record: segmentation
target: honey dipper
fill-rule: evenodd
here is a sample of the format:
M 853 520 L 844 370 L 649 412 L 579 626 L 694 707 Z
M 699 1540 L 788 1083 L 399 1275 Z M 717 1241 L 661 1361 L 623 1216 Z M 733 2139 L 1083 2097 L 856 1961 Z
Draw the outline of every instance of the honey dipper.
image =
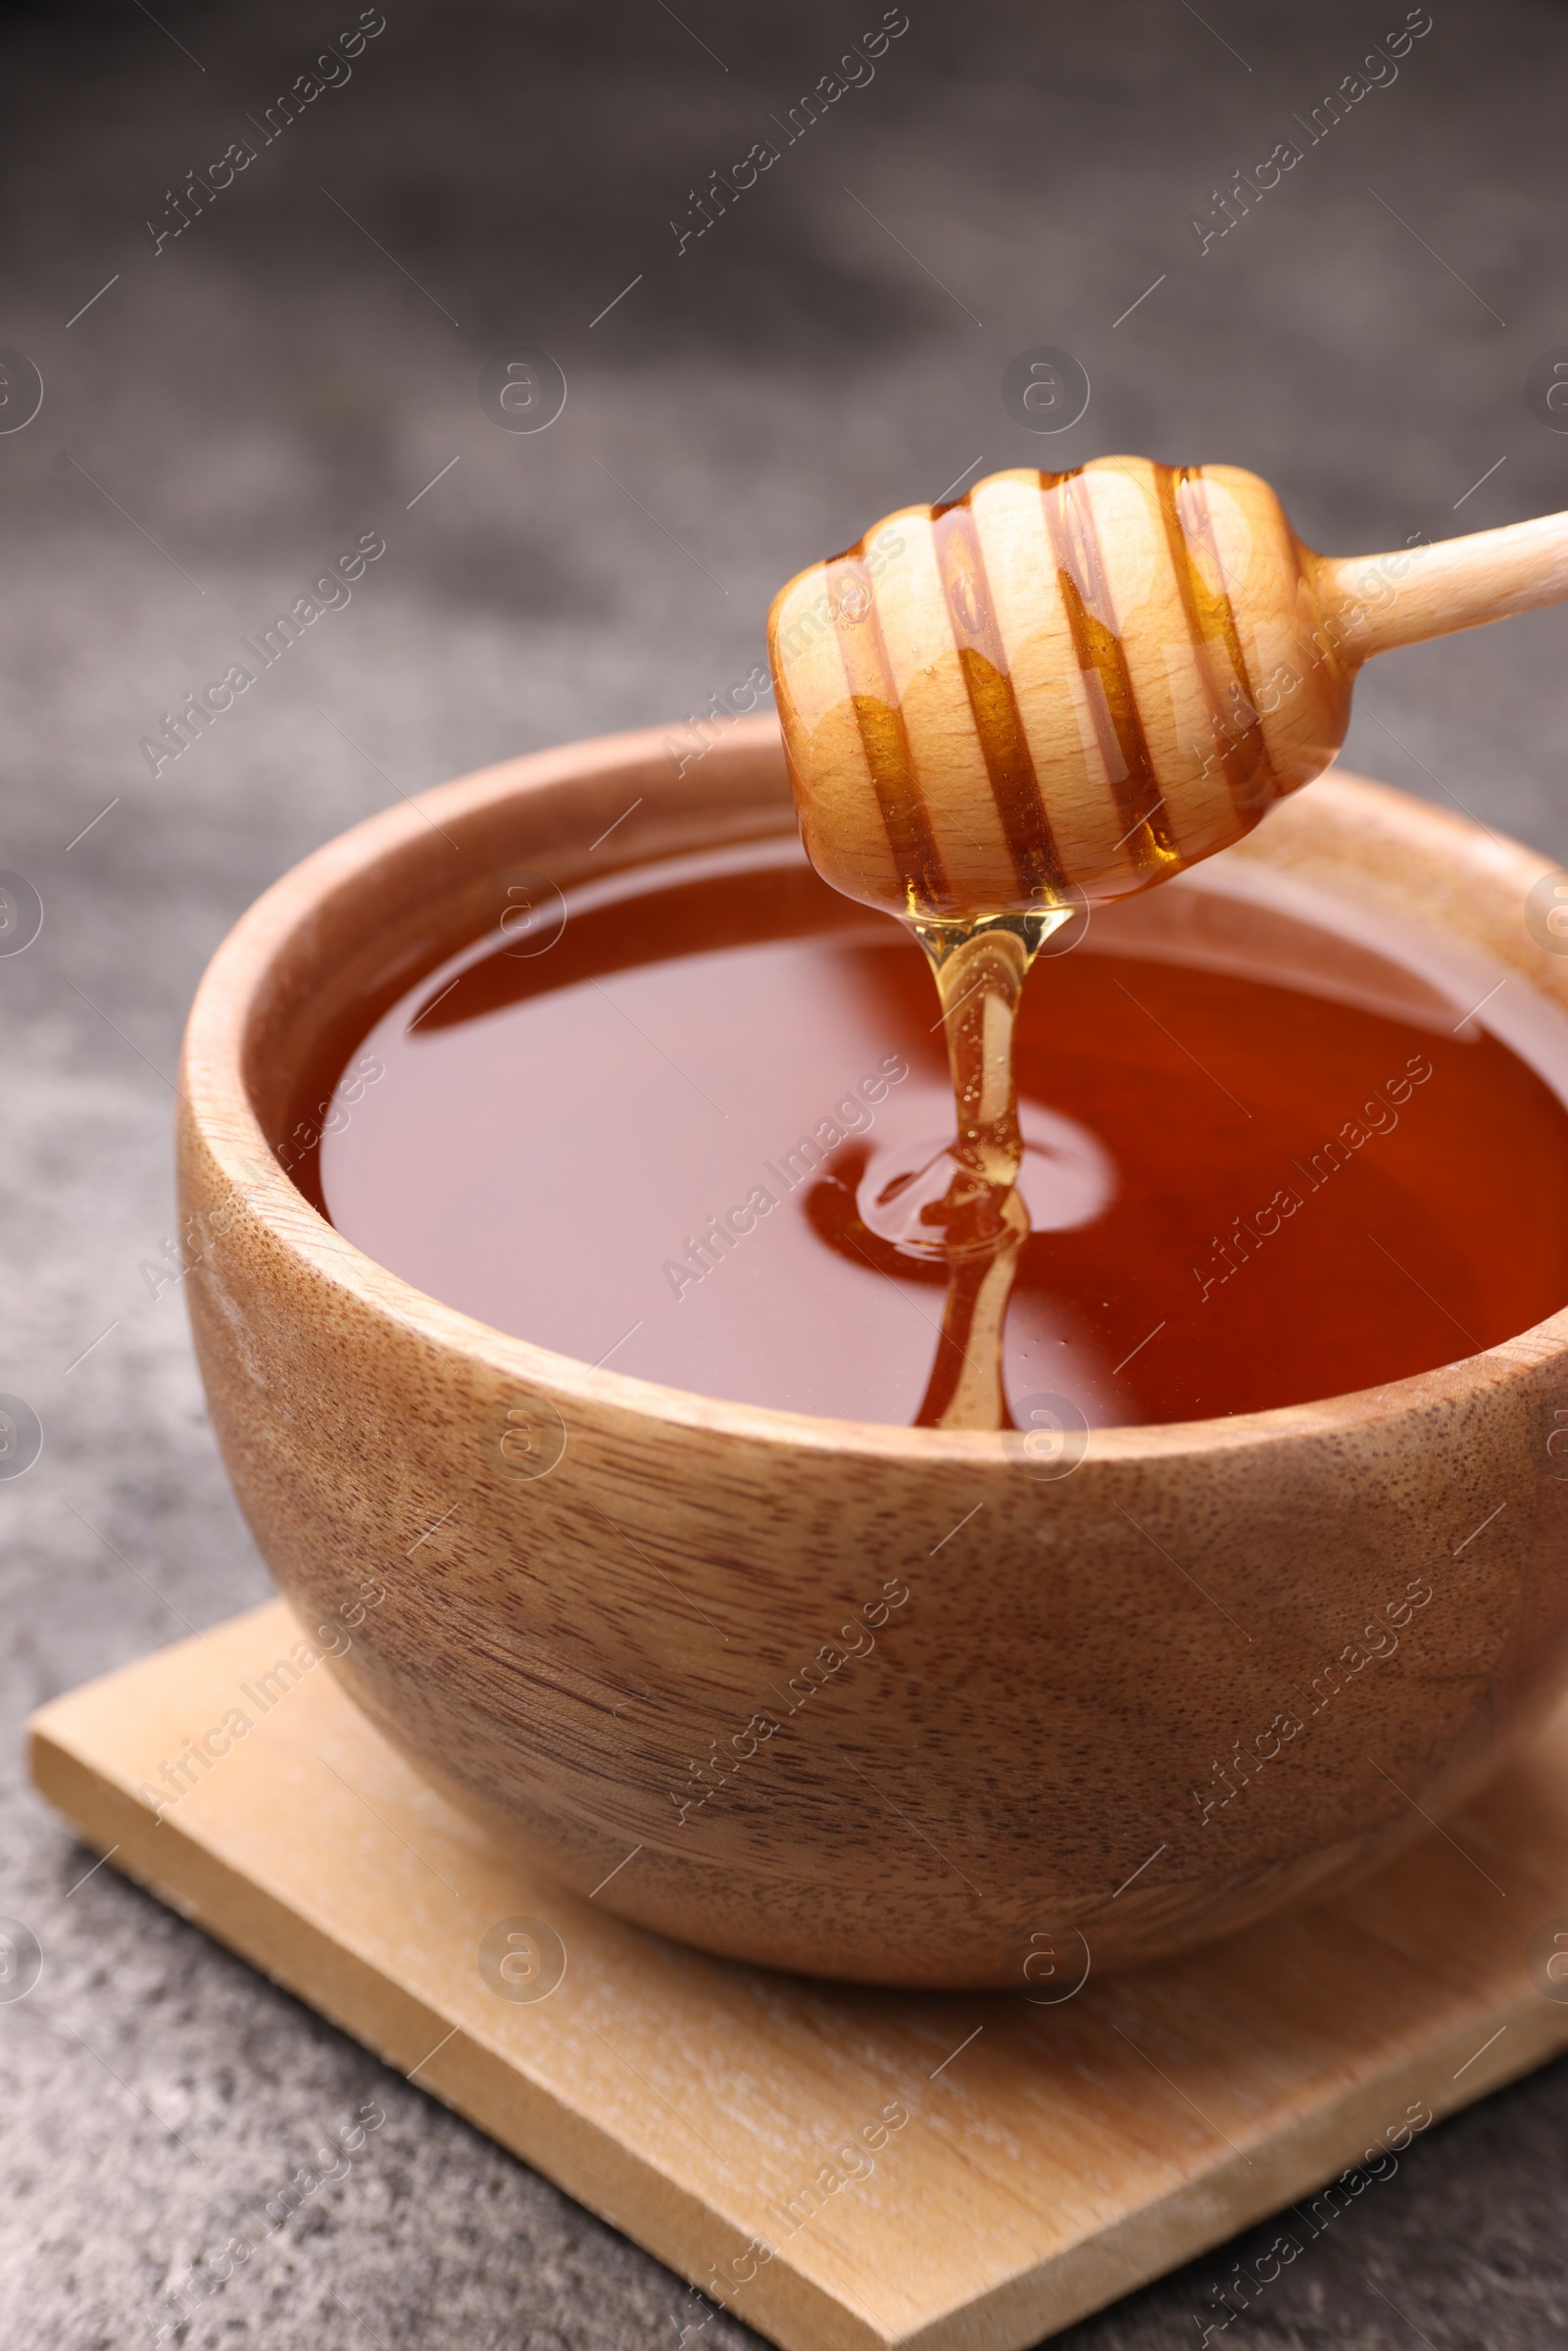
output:
M 805 845 L 822 876 L 850 897 L 917 920 L 967 921 L 1114 898 L 1144 889 L 1243 837 L 1276 801 L 1323 772 L 1344 741 L 1355 672 L 1370 656 L 1568 598 L 1568 514 L 1382 556 L 1330 559 L 1301 544 L 1266 482 L 1230 465 L 1177 468 L 1112 456 L 1060 475 L 1020 468 L 987 476 L 955 505 L 906 508 L 886 517 L 849 552 L 810 566 L 778 593 L 768 618 L 769 653 Z
M 919 1420 L 929 1426 L 995 1429 L 1011 1427 L 1001 1367 L 1007 1295 L 1029 1221 L 1015 1191 L 1023 1151 L 1012 1079 L 1011 1035 L 1022 983 L 1039 946 L 1081 906 L 1149 888 L 1240 839 L 1283 797 L 1323 772 L 1344 741 L 1355 672 L 1372 655 L 1568 598 L 1568 514 L 1385 556 L 1336 560 L 1304 547 L 1261 478 L 1231 466 L 1174 468 L 1117 456 L 1058 475 L 1018 468 L 984 478 L 955 505 L 900 509 L 846 553 L 813 565 L 779 591 L 768 616 L 769 655 L 804 842 L 816 870 L 847 896 L 903 916 L 930 955 L 943 1006 L 957 1114 L 957 1136 L 933 1176 L 900 1178 L 859 1207 L 873 1231 L 950 1262 L 943 1344 Z

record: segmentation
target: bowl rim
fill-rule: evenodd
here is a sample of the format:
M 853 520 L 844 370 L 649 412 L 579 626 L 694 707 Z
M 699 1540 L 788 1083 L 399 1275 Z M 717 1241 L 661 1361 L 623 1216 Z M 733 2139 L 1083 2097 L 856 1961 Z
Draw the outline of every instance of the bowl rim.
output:
M 275 965 L 337 891 L 439 830 L 556 787 L 607 780 L 664 756 L 674 728 L 655 726 L 589 738 L 495 762 L 374 813 L 332 838 L 288 869 L 254 901 L 218 946 L 198 985 L 186 1025 L 179 1068 L 179 1124 L 276 1246 L 357 1303 L 498 1379 L 597 1416 L 611 1413 L 791 1450 L 989 1471 L 1017 1465 L 1004 1433 L 928 1430 L 817 1415 L 715 1397 L 589 1364 L 500 1330 L 424 1293 L 353 1245 L 294 1186 L 266 1137 L 244 1077 L 245 1041 L 252 1009 Z M 1567 1304 L 1544 1320 L 1494 1346 L 1381 1387 L 1234 1416 L 1095 1428 L 1079 1467 L 1118 1467 L 1332 1438 L 1374 1422 L 1393 1422 L 1530 1374 L 1568 1349 Z M 1522 902 L 1536 882 L 1559 870 L 1548 857 L 1460 816 L 1337 765 L 1311 788 L 1323 799 L 1347 797 L 1425 835 L 1435 848 L 1468 855 L 1493 889 Z M 782 737 L 771 711 L 736 718 L 712 749 L 716 770 L 775 748 L 783 765 Z M 1539 996 L 1545 951 L 1532 956 L 1522 920 L 1517 951 L 1503 955 Z

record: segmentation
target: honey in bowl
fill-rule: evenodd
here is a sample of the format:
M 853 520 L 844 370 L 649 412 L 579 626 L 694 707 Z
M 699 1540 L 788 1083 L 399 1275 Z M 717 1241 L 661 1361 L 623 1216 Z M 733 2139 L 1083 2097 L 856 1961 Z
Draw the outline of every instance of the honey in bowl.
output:
M 710 1396 L 867 1423 L 938 1422 L 963 1369 L 944 1320 L 960 1272 L 934 1222 L 955 1117 L 947 1050 L 927 958 L 903 924 L 851 903 L 817 878 L 791 838 L 613 874 L 465 947 L 386 1010 L 351 1055 L 317 1161 L 294 1172 L 339 1229 L 369 1256 L 448 1305 L 560 1353 Z M 1567 1298 L 1568 1021 L 1516 985 L 1470 1013 L 1495 975 L 1269 871 L 1225 857 L 1050 941 L 1023 995 L 1013 1037 L 1028 1216 L 999 1321 L 1002 1426 L 1144 1424 L 1227 1416 L 1372 1389 L 1478 1351 L 1547 1317 Z

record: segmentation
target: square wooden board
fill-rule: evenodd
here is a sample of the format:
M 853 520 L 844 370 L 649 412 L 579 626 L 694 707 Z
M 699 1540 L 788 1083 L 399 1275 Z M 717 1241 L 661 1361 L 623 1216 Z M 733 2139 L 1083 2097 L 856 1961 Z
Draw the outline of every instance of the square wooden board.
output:
M 1568 2000 L 1547 1996 L 1540 1931 L 1568 1913 L 1568 1711 L 1467 1811 L 1348 1895 L 1250 1930 L 1219 1946 L 1039 2005 L 1020 1995 L 925 1995 L 830 1986 L 717 1961 L 622 1925 L 600 1906 L 497 1861 L 479 1834 L 421 1782 L 361 1716 L 324 1666 L 279 1675 L 299 1629 L 276 1601 L 54 1701 L 31 1724 L 34 1780 L 88 1844 L 710 2294 L 787 2351 L 1019 2351 L 1355 2166 L 1414 2109 L 1442 2117 L 1568 2046 Z M 137 1790 L 236 1707 L 254 1726 L 158 1819 Z M 565 1973 L 544 1998 L 528 1970 L 561 1942 Z

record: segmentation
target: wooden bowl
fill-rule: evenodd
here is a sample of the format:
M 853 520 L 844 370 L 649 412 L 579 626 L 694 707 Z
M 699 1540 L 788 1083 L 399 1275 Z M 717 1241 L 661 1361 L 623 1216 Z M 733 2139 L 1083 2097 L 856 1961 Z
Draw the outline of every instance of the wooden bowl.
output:
M 887 1984 L 1069 1989 L 1089 1951 L 1100 1970 L 1175 1952 L 1365 1869 L 1469 1792 L 1545 1713 L 1568 1665 L 1568 1492 L 1548 1447 L 1568 1418 L 1568 1311 L 1487 1352 L 1380 1390 L 1228 1420 L 1097 1431 L 1072 1476 L 1037 1482 L 1008 1439 L 825 1420 L 700 1397 L 564 1358 L 451 1310 L 364 1256 L 307 1203 L 270 1148 L 309 1122 L 354 1044 L 406 986 L 495 921 L 496 875 L 522 862 L 568 885 L 615 818 L 593 868 L 789 831 L 794 812 L 776 725 L 740 721 L 680 780 L 657 732 L 619 736 L 507 762 L 373 818 L 310 857 L 258 901 L 217 954 L 197 995 L 184 1050 L 179 1179 L 197 1262 L 185 1285 L 214 1425 L 255 1539 L 308 1628 L 357 1615 L 362 1584 L 385 1585 L 336 1668 L 375 1725 L 472 1816 L 620 1916 L 722 1955 Z M 1382 787 L 1331 774 L 1230 852 L 1450 930 L 1565 1005 L 1568 961 L 1536 943 L 1521 917 L 1545 860 Z M 695 1758 L 714 1794 L 688 1810 Z M 1221 1805 L 1216 1757 L 1238 1790 Z

